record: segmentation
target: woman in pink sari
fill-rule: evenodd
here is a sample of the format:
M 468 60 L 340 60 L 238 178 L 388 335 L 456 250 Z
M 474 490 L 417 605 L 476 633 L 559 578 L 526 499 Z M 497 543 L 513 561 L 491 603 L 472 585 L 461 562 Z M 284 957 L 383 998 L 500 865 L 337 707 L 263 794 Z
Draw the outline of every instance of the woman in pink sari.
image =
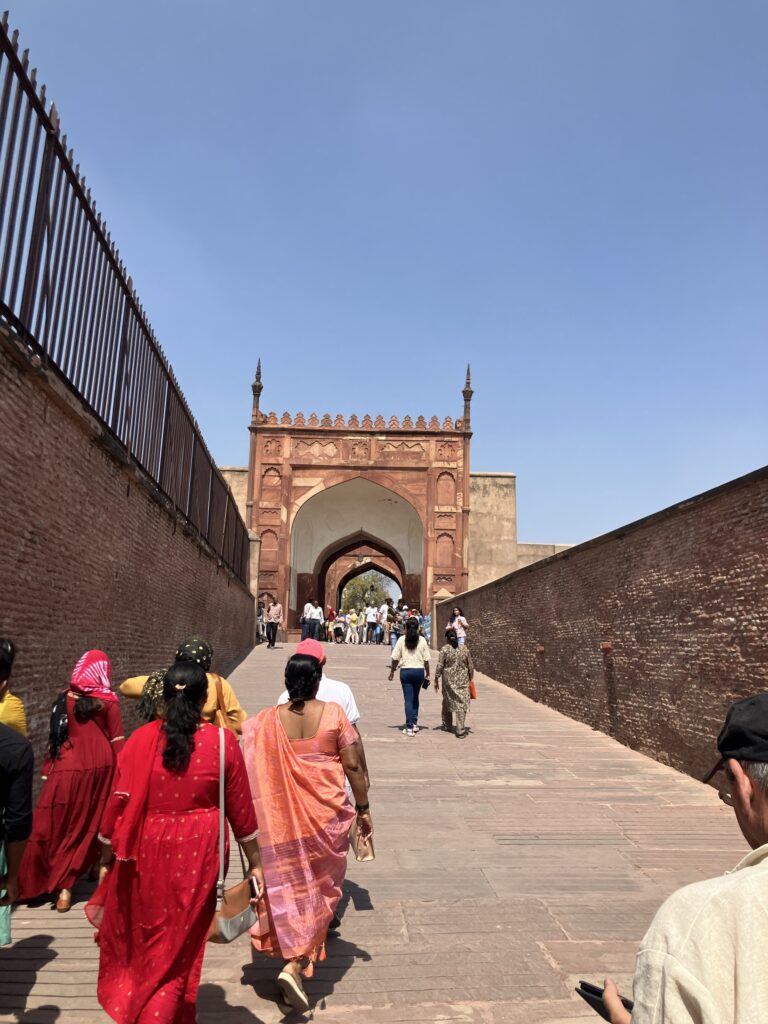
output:
M 323 959 L 326 934 L 342 893 L 350 829 L 355 816 L 361 840 L 368 841 L 373 831 L 363 770 L 357 753 L 356 734 L 339 705 L 315 699 L 323 672 L 319 660 L 307 655 L 294 655 L 287 663 L 285 677 L 290 702 L 269 708 L 243 723 L 244 754 L 260 831 L 259 844 L 267 897 L 258 904 L 259 922 L 251 931 L 253 946 L 262 953 L 286 961 L 277 981 L 284 1000 L 294 1009 L 304 1012 L 310 1006 L 302 984 L 302 974 L 310 978 L 315 960 Z M 350 805 L 345 788 L 345 774 L 350 783 L 357 807 Z

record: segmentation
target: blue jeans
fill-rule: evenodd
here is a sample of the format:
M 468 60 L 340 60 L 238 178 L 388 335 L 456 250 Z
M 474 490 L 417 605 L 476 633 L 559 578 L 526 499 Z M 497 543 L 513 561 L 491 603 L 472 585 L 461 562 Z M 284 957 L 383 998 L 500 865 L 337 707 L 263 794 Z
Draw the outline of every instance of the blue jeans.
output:
M 406 727 L 411 728 L 417 724 L 418 718 L 420 693 L 425 677 L 425 669 L 405 668 L 400 670 L 400 679 L 403 690 L 406 722 Z

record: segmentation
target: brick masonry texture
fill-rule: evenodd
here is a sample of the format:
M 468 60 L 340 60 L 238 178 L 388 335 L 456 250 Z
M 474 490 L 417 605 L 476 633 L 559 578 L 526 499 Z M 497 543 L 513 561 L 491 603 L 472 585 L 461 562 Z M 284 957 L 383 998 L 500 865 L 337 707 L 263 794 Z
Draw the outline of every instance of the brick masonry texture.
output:
M 246 588 L 197 541 L 151 492 L 151 483 L 117 452 L 111 454 L 103 431 L 67 387 L 37 367 L 17 342 L 0 332 L 0 478 L 3 484 L 0 529 L 3 575 L 0 599 L 0 635 L 12 638 L 18 647 L 11 688 L 24 700 L 38 764 L 46 741 L 51 700 L 67 685 L 73 665 L 86 648 L 102 648 L 111 656 L 115 679 L 165 666 L 171 661 L 178 640 L 196 632 L 209 637 L 215 648 L 214 667 L 223 671 L 252 645 L 254 603 Z M 136 725 L 133 707 L 122 701 L 126 728 Z
M 694 775 L 704 772 L 715 759 L 715 740 L 730 702 L 768 688 L 768 560 L 768 467 L 469 592 L 438 607 L 439 638 L 454 602 L 461 606 L 469 622 L 471 648 L 477 667 L 488 675 L 667 764 Z

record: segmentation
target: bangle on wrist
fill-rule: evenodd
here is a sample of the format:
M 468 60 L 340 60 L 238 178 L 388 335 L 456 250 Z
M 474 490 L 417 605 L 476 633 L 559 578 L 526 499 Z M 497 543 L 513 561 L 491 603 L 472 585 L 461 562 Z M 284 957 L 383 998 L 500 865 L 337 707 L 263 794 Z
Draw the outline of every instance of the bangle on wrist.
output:
M 356 804 L 355 807 L 357 813 L 369 813 L 370 803 L 365 804 Z

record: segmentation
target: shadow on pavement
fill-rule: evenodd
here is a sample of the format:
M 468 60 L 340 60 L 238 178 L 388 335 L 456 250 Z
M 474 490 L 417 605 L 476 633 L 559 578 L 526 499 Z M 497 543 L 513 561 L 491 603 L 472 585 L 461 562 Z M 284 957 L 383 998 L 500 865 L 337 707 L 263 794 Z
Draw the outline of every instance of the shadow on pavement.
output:
M 325 998 L 332 995 L 335 987 L 355 964 L 356 961 L 370 962 L 373 958 L 367 951 L 338 935 L 330 934 L 326 943 L 326 960 L 315 965 L 315 975 L 304 984 L 310 1000 L 310 1007 L 322 1010 L 326 1009 Z
M 262 1018 L 258 1017 L 245 1006 L 231 1006 L 226 1000 L 225 990 L 219 985 L 205 983 L 200 985 L 198 992 L 197 1007 L 197 1019 L 202 1024 L 208 1022 L 218 1024 L 221 1020 L 233 1024 L 264 1024 Z
M 53 1024 L 60 1018 L 62 1011 L 58 1006 L 52 1004 L 42 1006 L 21 1012 L 16 1011 L 14 1015 L 19 1024 Z
M 329 932 L 326 941 L 326 959 L 315 964 L 313 978 L 305 979 L 304 985 L 310 1004 L 309 1014 L 315 1009 L 325 1009 L 325 998 L 332 994 L 336 985 L 354 965 L 356 961 L 370 962 L 372 958 L 368 952 L 334 932 Z M 241 984 L 252 988 L 259 998 L 280 1005 L 280 995 L 277 986 L 277 977 L 283 964 L 282 959 L 270 958 L 252 950 L 252 963 L 243 967 Z M 342 919 L 341 928 L 343 930 L 343 916 L 351 901 L 355 911 L 369 911 L 374 909 L 368 890 L 347 879 L 344 883 L 343 894 L 336 911 L 338 917 Z M 304 1015 L 294 1011 L 285 1017 L 286 1024 L 304 1019 Z
M 18 1021 L 24 1024 L 52 1024 L 61 1014 L 60 1007 L 53 1005 L 26 1010 L 27 1000 L 37 980 L 37 974 L 45 965 L 57 957 L 57 952 L 50 947 L 54 940 L 54 936 L 42 934 L 27 937 L 0 949 L 0 988 L 2 988 L 2 1011 L 12 1013 Z
M 373 909 L 373 904 L 368 890 L 363 888 L 349 879 L 345 879 L 343 887 L 343 895 L 337 907 L 336 911 L 338 918 L 343 918 L 345 912 L 350 902 L 351 902 L 356 911 L 365 911 Z

